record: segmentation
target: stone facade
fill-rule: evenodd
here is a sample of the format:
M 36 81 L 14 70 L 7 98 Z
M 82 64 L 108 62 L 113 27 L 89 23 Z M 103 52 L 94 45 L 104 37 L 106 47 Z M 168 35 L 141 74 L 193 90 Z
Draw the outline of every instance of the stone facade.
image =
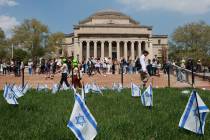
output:
M 144 50 L 149 51 L 149 56 L 148 58 L 152 59 L 156 54 L 160 59 L 162 58 L 167 59 L 167 52 L 163 53 L 163 49 L 167 51 L 168 47 L 168 35 L 152 35 L 152 26 L 145 26 L 136 21 L 130 17 L 120 12 L 111 10 L 105 10 L 97 12 L 86 19 L 80 22 L 74 26 L 74 33 L 67 35 L 64 42 L 63 47 L 66 48 L 69 56 L 73 55 L 77 56 L 78 54 L 80 60 L 86 60 L 90 57 L 99 58 L 109 57 L 119 60 L 123 57 L 127 60 L 134 60 L 141 55 Z

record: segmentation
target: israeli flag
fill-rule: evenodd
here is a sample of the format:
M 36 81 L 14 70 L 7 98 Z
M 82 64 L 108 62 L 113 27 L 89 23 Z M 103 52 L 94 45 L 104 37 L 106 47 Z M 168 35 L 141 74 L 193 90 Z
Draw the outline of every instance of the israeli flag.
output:
M 121 91 L 123 88 L 121 83 L 113 83 L 112 90 L 117 90 L 118 92 L 122 92 Z
M 208 108 L 204 103 L 201 98 L 196 91 L 193 91 L 191 94 L 184 112 L 180 120 L 179 125 L 180 128 L 183 128 L 198 134 L 204 134 L 205 121 L 208 113 L 209 113 L 209 109 Z
M 74 133 L 78 140 L 92 140 L 96 137 L 97 133 L 97 123 L 87 107 L 84 102 L 81 98 L 79 94 L 75 94 L 75 102 L 71 116 L 69 121 L 67 125 L 68 129 L 69 127 L 73 133 Z
M 23 93 L 22 91 L 22 88 L 19 87 L 15 85 L 11 88 L 11 90 L 14 94 L 16 98 L 19 98 L 25 95 Z
M 52 89 L 52 93 L 55 94 L 59 91 L 58 90 L 59 85 L 57 84 L 53 84 Z
M 150 84 L 148 88 L 145 90 L 141 96 L 141 101 L 144 106 L 153 106 L 153 96 L 152 85 Z
M 8 104 L 17 105 L 18 103 L 14 94 L 14 93 L 11 88 L 9 84 L 8 86 L 7 83 L 4 87 L 4 91 L 3 96 L 7 102 Z
M 118 89 L 118 85 L 115 83 L 113 83 L 112 88 L 112 90 L 117 90 Z
M 140 97 L 141 95 L 141 91 L 139 87 L 135 84 L 131 83 L 131 89 L 132 97 Z
M 67 86 L 64 82 L 62 85 L 62 89 L 60 90 L 69 90 L 71 88 L 67 87 Z
M 117 91 L 120 92 L 121 92 L 121 91 L 123 88 L 122 84 L 120 83 L 118 83 L 118 87 Z
M 85 84 L 84 89 L 84 91 L 86 94 L 90 92 L 91 88 L 91 85 L 89 84 Z
M 27 83 L 26 83 L 22 90 L 22 93 L 24 94 L 28 93 L 27 92 L 30 88 L 29 84 Z
M 47 91 L 48 87 L 45 83 L 45 85 L 39 84 L 37 85 L 37 89 L 38 93 L 40 91 Z
M 102 93 L 102 92 L 99 86 L 94 83 L 93 83 L 91 87 L 92 92 L 99 93 L 103 94 Z

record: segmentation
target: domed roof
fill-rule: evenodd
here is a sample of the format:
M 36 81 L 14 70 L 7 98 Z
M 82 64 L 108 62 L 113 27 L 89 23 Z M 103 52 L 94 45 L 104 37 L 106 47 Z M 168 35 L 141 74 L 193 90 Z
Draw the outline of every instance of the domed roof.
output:
M 126 18 L 127 18 L 129 17 L 121 12 L 111 9 L 104 9 L 106 10 L 101 10 L 93 14 L 92 17 L 99 16 L 118 16 Z
M 79 24 L 83 24 L 92 20 L 93 19 L 126 19 L 130 20 L 131 23 L 134 24 L 138 25 L 140 23 L 136 21 L 130 17 L 123 13 L 122 12 L 111 9 L 104 9 L 106 10 L 102 10 L 98 11 L 90 16 L 84 20 L 80 21 Z

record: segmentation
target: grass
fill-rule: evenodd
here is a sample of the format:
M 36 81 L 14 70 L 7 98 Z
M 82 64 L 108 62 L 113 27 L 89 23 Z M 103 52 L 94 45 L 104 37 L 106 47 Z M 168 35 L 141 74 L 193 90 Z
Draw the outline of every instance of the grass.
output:
M 207 117 L 205 131 L 205 136 L 203 137 L 182 129 L 178 129 L 178 124 L 187 102 L 190 95 L 182 95 L 180 89 L 153 89 L 154 97 L 154 106 L 151 110 L 142 106 L 139 98 L 132 98 L 129 89 L 126 89 L 119 93 L 111 91 L 105 91 L 103 96 L 95 94 L 88 94 L 87 105 L 98 123 L 99 131 L 96 139 L 105 140 L 181 140 L 210 139 L 210 120 L 209 116 Z M 72 140 L 76 139 L 72 132 L 66 126 L 72 111 L 74 101 L 72 92 L 68 91 L 53 95 L 50 93 L 38 93 L 35 91 L 30 91 L 23 97 L 19 99 L 19 106 L 15 107 L 8 105 L 4 100 L 2 96 L 0 98 L 0 140 Z M 210 94 L 206 91 L 199 91 L 199 94 L 208 107 L 210 107 Z

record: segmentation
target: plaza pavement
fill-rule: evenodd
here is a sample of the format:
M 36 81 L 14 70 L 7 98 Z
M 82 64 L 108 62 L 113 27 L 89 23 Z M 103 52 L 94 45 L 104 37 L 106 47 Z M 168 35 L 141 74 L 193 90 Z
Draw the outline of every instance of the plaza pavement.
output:
M 121 82 L 121 75 L 119 74 L 111 75 L 113 74 L 101 75 L 99 74 L 89 77 L 87 74 L 83 75 L 82 82 L 87 83 L 95 82 L 96 83 L 101 86 L 110 88 L 112 86 L 113 82 Z M 45 78 L 46 76 L 42 74 L 40 75 L 38 74 L 30 76 L 31 75 L 25 74 L 25 82 L 28 82 L 31 86 L 35 88 L 39 82 L 39 84 L 47 84 L 49 88 L 51 88 L 53 84 L 58 83 L 60 80 L 60 74 L 56 74 L 54 78 L 52 79 L 47 79 Z M 167 87 L 168 85 L 168 76 L 165 74 L 161 73 L 160 76 L 154 76 L 150 77 L 148 84 L 151 82 L 152 83 L 154 88 L 158 88 Z M 22 80 L 22 78 L 20 77 L 15 77 L 13 74 L 5 76 L 1 75 L 0 76 L 0 88 L 2 89 L 5 83 L 17 84 L 20 85 Z M 123 86 L 126 87 L 130 87 L 130 83 L 132 82 L 138 85 L 142 84 L 141 83 L 139 74 L 125 74 L 124 77 L 124 82 Z M 176 77 L 171 75 L 171 87 L 183 88 L 186 87 L 190 87 L 192 86 L 188 84 L 183 82 L 176 81 Z M 204 88 L 210 90 L 210 82 L 206 81 L 204 81 L 200 78 L 196 78 L 195 81 L 195 87 L 200 88 Z M 70 81 L 70 78 L 67 80 Z

